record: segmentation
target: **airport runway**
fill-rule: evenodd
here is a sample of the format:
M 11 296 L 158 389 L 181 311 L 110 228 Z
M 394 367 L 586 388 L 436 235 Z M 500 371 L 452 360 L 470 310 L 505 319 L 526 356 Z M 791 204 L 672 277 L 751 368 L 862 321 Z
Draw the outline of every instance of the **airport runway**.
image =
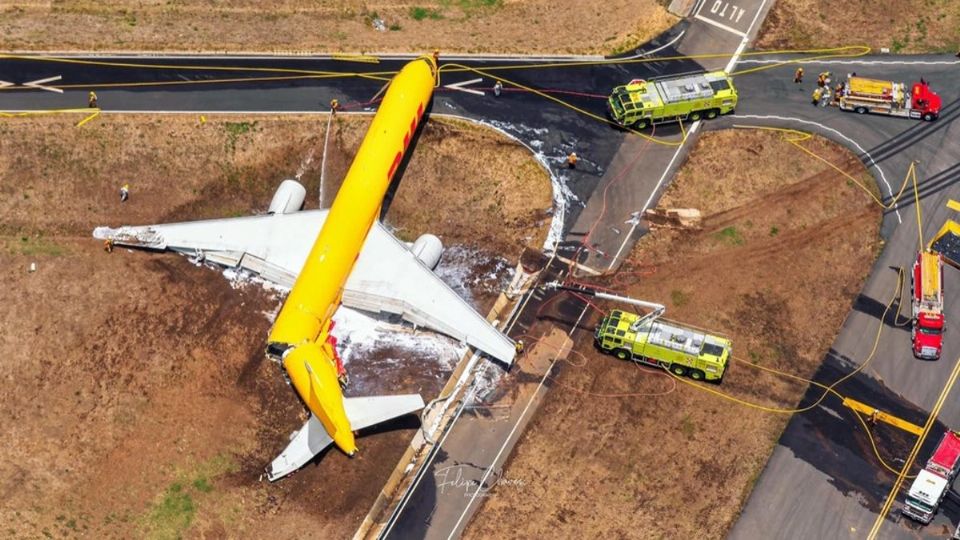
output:
M 593 114 L 603 115 L 604 98 L 611 88 L 628 80 L 726 66 L 726 60 L 606 64 L 585 60 L 583 65 L 530 66 L 569 62 L 553 59 L 440 59 L 446 67 L 432 110 L 477 120 L 507 132 L 539 154 L 555 174 L 565 175 L 572 195 L 561 253 L 573 254 L 589 232 L 591 249 L 580 253 L 582 262 L 597 268 L 615 267 L 617 250 L 627 251 L 640 232 L 624 226 L 624 217 L 655 203 L 694 139 L 681 146 L 656 145 L 591 120 L 568 107 L 548 100 L 524 87 L 535 88 Z M 87 90 L 95 88 L 103 111 L 250 112 L 326 112 L 330 99 L 339 99 L 345 112 L 372 110 L 384 82 L 377 73 L 394 73 L 406 58 L 381 59 L 377 64 L 342 58 L 73 57 L 96 64 L 0 58 L 0 79 L 17 85 L 60 76 L 48 84 L 66 90 L 61 94 L 40 89 L 0 89 L 0 111 L 85 108 Z M 792 65 L 735 77 L 741 95 L 737 114 L 699 128 L 715 129 L 743 125 L 790 127 L 823 135 L 852 148 L 871 169 L 885 195 L 898 189 L 910 161 L 917 160 L 926 236 L 934 233 L 950 212 L 944 206 L 949 197 L 960 199 L 960 145 L 956 144 L 960 123 L 960 66 L 951 56 L 870 56 L 853 62 L 803 63 L 809 77 L 822 70 L 913 82 L 923 75 L 944 98 L 943 117 L 934 123 L 843 113 L 834 108 L 816 108 L 809 104 L 810 82 L 799 90 L 792 82 Z M 836 400 L 827 399 L 821 407 L 791 420 L 731 535 L 736 538 L 861 538 L 867 534 L 893 481 L 863 444 L 864 436 Z M 909 332 L 887 323 L 875 358 L 863 373 L 838 388 L 841 392 L 922 424 L 960 354 L 960 334 L 948 331 L 941 361 L 919 362 L 909 352 Z M 897 209 L 886 212 L 882 232 L 887 244 L 816 379 L 830 383 L 868 356 L 880 315 L 897 279 L 890 267 L 910 265 L 918 247 L 912 199 L 905 198 Z M 767 1 L 757 0 L 744 14 L 725 21 L 713 2 L 699 3 L 691 19 L 646 48 L 659 56 L 724 51 L 734 54 L 769 8 Z M 423 493 L 402 519 L 426 536 L 446 537 L 461 530 L 470 518 L 454 510 L 476 511 L 464 502 Z M 921 529 L 888 520 L 880 537 L 914 537 L 939 533 L 939 525 Z M 958 272 L 947 268 L 947 321 L 960 320 L 960 301 L 954 293 Z M 939 416 L 946 426 L 960 428 L 960 401 L 950 398 Z M 960 520 L 960 507 L 949 502 L 935 523 L 953 526 Z M 572 172 L 562 166 L 567 152 L 576 150 L 583 165 Z M 739 63 L 738 69 L 758 67 L 775 58 L 751 57 Z M 462 445 L 443 449 L 446 460 L 459 460 L 455 452 L 478 451 Z M 499 99 L 490 92 L 494 78 L 504 79 L 506 90 Z M 171 66 L 162 68 L 105 66 L 103 62 Z M 491 469 L 498 465 L 492 455 L 483 462 L 460 460 Z M 660 129 L 656 136 L 677 139 L 678 128 Z M 461 517 L 456 520 L 434 520 L 440 513 Z M 930 441 L 917 459 L 919 463 L 929 455 Z M 614 178 L 623 179 L 601 197 Z M 803 402 L 810 402 L 818 394 L 812 389 Z M 438 504 L 454 505 L 437 513 Z

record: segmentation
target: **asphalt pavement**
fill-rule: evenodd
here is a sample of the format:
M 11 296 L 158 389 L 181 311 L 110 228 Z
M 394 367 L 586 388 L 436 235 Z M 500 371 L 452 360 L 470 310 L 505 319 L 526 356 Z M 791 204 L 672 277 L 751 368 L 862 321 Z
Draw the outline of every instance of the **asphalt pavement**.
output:
M 656 145 L 587 118 L 572 107 L 603 116 L 605 96 L 613 86 L 638 77 L 646 78 L 726 65 L 729 59 L 615 64 L 587 61 L 574 65 L 545 65 L 542 59 L 474 59 L 443 62 L 446 66 L 431 112 L 463 116 L 501 129 L 529 147 L 560 181 L 556 197 L 567 205 L 562 248 L 571 253 L 590 234 L 581 262 L 600 268 L 616 265 L 615 253 L 628 251 L 639 231 L 627 222 L 631 215 L 653 203 L 684 158 L 685 147 Z M 62 93 L 20 87 L 0 89 L 0 111 L 85 108 L 88 90 L 96 89 L 103 112 L 133 111 L 222 112 L 327 112 L 330 99 L 338 98 L 345 112 L 372 111 L 384 83 L 408 58 L 381 59 L 378 63 L 326 57 L 264 58 L 125 57 L 68 57 L 60 61 L 24 58 L 0 58 L 0 80 L 20 85 L 57 76 Z M 956 144 L 960 111 L 960 66 L 951 56 L 870 56 L 858 60 L 803 64 L 809 75 L 824 70 L 911 82 L 924 76 L 944 99 L 942 118 L 932 123 L 870 115 L 857 115 L 810 105 L 811 84 L 793 85 L 791 65 L 735 77 L 741 99 L 736 114 L 702 126 L 711 129 L 748 125 L 791 127 L 824 135 L 854 150 L 874 174 L 885 197 L 898 188 L 911 161 L 916 161 L 927 239 L 952 212 L 944 206 L 949 197 L 960 199 L 960 145 Z M 868 531 L 894 479 L 878 465 L 859 427 L 835 400 L 829 399 L 812 412 L 792 418 L 731 535 L 736 538 L 860 538 Z M 879 317 L 897 282 L 894 267 L 909 267 L 918 247 L 912 199 L 906 198 L 884 215 L 882 233 L 887 243 L 816 379 L 831 382 L 868 358 L 877 324 L 885 324 L 877 354 L 863 373 L 837 388 L 843 393 L 922 424 L 960 355 L 960 333 L 947 331 L 943 357 L 938 363 L 915 360 L 909 350 L 909 332 Z M 761 21 L 769 2 L 758 0 L 742 14 L 723 2 L 699 2 L 691 21 L 634 55 L 655 50 L 657 56 L 738 51 L 756 21 Z M 960 316 L 956 269 L 946 270 L 946 315 L 949 329 Z M 880 537 L 914 537 L 940 533 L 941 527 L 920 528 L 890 519 Z M 944 426 L 960 427 L 960 400 L 948 399 L 939 416 Z M 936 523 L 954 525 L 960 520 L 960 508 L 948 503 Z M 889 432 L 880 441 L 899 451 L 911 442 Z M 576 170 L 565 169 L 563 160 L 571 150 L 583 158 Z M 775 58 L 749 57 L 737 69 L 758 67 Z M 498 99 L 491 92 L 494 78 L 504 80 L 505 91 Z M 678 140 L 678 128 L 659 128 L 657 136 Z M 566 102 L 561 104 L 542 98 L 531 87 Z M 929 454 L 930 440 L 917 459 L 921 463 Z M 816 398 L 815 388 L 804 399 L 804 404 Z M 121 66 L 117 63 L 151 65 L 147 67 Z

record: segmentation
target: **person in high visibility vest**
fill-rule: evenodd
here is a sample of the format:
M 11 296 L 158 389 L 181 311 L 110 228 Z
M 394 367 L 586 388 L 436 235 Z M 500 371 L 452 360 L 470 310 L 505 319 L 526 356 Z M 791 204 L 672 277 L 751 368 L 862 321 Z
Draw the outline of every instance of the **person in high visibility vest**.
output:
M 804 71 L 802 67 L 798 67 L 796 71 L 795 72 L 794 81 L 797 85 L 798 84 L 802 83 L 802 80 Z
M 333 98 L 330 102 L 331 115 L 332 114 L 336 115 L 337 110 L 338 112 L 340 106 L 338 100 Z
M 129 184 L 124 184 L 120 189 L 120 198 L 121 202 L 125 202 L 128 200 L 129 196 Z
M 819 104 L 822 98 L 823 94 L 823 88 L 818 86 L 813 92 L 812 97 L 812 102 L 815 106 Z
M 501 81 L 497 80 L 494 85 L 493 90 L 495 97 L 499 97 L 500 96 L 502 92 L 503 86 Z
M 97 108 L 98 104 L 97 103 L 97 96 L 95 92 L 94 91 L 90 91 L 88 95 L 88 107 L 91 108 Z
M 575 152 L 571 152 L 568 156 L 567 161 L 568 168 L 573 169 L 575 168 L 578 160 L 578 158 Z

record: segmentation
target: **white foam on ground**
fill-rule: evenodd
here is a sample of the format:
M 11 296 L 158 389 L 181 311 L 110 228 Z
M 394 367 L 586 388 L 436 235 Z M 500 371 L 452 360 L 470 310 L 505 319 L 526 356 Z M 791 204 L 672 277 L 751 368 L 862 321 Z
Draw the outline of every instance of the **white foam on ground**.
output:
M 524 144 L 533 154 L 535 158 L 549 173 L 552 185 L 553 217 L 548 234 L 543 246 L 543 251 L 548 254 L 554 252 L 563 238 L 563 232 L 569 206 L 573 202 L 579 202 L 579 198 L 572 192 L 567 183 L 568 179 L 566 175 L 559 172 L 566 162 L 567 155 L 547 156 L 542 150 L 543 142 L 540 138 L 548 133 L 548 128 L 533 128 L 525 125 L 493 120 L 480 122 L 509 135 Z M 552 168 L 551 162 L 560 163 Z
M 297 172 L 294 177 L 298 181 L 298 183 L 311 165 L 312 165 L 314 153 L 314 149 L 310 148 L 307 154 L 298 167 Z
M 417 353 L 418 358 L 425 357 L 435 359 L 442 369 L 452 370 L 460 358 L 466 353 L 467 347 L 448 337 L 429 331 L 415 331 L 411 326 L 386 323 L 382 320 L 362 312 L 341 306 L 333 317 L 336 324 L 332 333 L 338 340 L 338 351 L 345 365 L 355 357 L 360 361 L 373 350 L 388 348 L 393 348 Z M 401 359 L 387 359 L 387 363 L 400 363 Z
M 242 289 L 252 284 L 258 285 L 278 298 L 289 293 L 290 289 L 272 282 L 265 280 L 257 275 L 242 269 L 234 267 L 224 268 L 214 263 L 207 264 L 197 260 L 191 259 L 197 266 L 205 265 L 211 268 L 222 269 L 222 274 L 228 281 L 233 289 Z
M 506 259 L 469 246 L 455 245 L 445 249 L 440 262 L 434 271 L 437 276 L 470 304 L 476 308 L 475 292 L 497 294 L 502 291 L 508 286 L 514 275 L 515 269 L 511 267 Z M 487 263 L 491 261 L 494 263 L 493 268 L 485 274 L 480 274 L 475 271 L 478 264 Z

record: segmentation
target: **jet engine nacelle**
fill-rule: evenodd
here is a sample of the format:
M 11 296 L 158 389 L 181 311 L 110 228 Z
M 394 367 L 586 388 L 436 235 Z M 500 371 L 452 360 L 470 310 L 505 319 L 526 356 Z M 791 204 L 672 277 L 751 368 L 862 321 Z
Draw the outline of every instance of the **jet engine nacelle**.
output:
M 439 262 L 443 251 L 442 243 L 439 238 L 431 234 L 424 234 L 417 239 L 410 248 L 414 255 L 429 268 L 433 271 Z
M 288 179 L 281 182 L 272 199 L 268 210 L 268 214 L 288 214 L 296 212 L 302 209 L 306 194 L 306 190 L 304 186 L 295 180 Z

